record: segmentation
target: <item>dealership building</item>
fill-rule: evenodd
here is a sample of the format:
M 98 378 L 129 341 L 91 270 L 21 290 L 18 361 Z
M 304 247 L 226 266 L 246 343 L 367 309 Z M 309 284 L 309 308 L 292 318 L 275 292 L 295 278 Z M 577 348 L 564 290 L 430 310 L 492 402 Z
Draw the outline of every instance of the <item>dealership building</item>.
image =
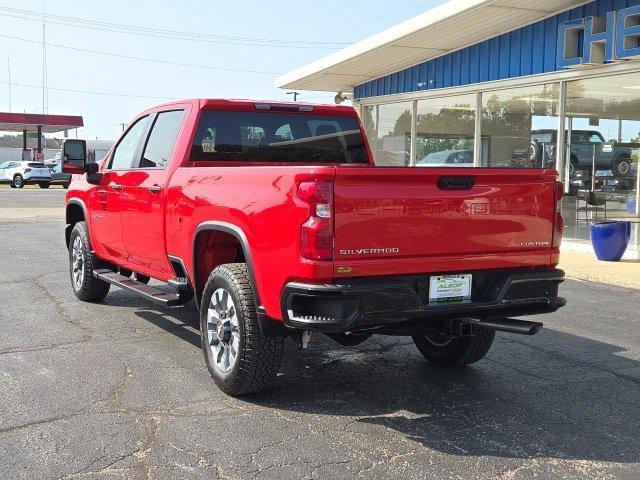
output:
M 276 81 L 279 87 L 294 90 L 332 91 L 352 100 L 362 119 L 377 165 L 426 167 L 443 165 L 509 168 L 556 166 L 568 192 L 562 205 L 567 226 L 565 236 L 574 247 L 587 249 L 589 225 L 606 218 L 632 221 L 632 256 L 638 252 L 640 124 L 640 0 L 600 0 L 588 2 L 576 0 L 454 0 L 283 76 Z

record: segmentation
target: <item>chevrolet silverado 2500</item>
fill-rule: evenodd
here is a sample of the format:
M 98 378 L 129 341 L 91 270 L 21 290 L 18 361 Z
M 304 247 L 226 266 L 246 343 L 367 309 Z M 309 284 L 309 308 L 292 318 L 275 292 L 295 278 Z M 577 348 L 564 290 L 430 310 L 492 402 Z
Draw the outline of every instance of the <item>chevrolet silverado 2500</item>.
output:
M 190 100 L 155 107 L 137 116 L 101 162 L 86 162 L 86 146 L 82 140 L 66 140 L 63 149 L 64 172 L 75 173 L 66 198 L 66 231 L 72 288 L 80 301 L 101 302 L 114 284 L 167 307 L 182 305 L 194 298 L 199 308 L 203 354 L 210 374 L 220 389 L 234 396 L 266 389 L 279 371 L 285 336 L 307 343 L 311 332 L 320 332 L 345 345 L 356 345 L 374 334 L 411 336 L 426 359 L 439 365 L 458 366 L 477 362 L 489 351 L 496 331 L 533 335 L 543 324 L 512 318 L 555 311 L 566 303 L 557 294 L 564 275 L 557 267 L 563 225 L 559 205 L 563 190 L 554 169 L 426 168 L 376 167 L 358 116 L 352 107 L 227 100 Z M 149 286 L 150 277 L 166 285 Z

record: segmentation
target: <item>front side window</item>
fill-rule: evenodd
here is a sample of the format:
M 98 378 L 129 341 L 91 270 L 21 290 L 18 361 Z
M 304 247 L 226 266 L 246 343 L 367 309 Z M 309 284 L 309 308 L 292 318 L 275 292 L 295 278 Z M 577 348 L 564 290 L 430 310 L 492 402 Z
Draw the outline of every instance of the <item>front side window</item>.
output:
M 323 163 L 368 163 L 365 144 L 356 117 L 335 117 L 295 113 L 206 111 L 202 113 L 190 157 L 191 161 L 223 161 L 314 164 Z
M 140 168 L 165 168 L 169 162 L 184 116 L 184 110 L 176 110 L 159 113 L 156 118 L 143 153 L 140 165 Z
M 146 125 L 148 117 L 144 116 L 132 125 L 120 142 L 113 153 L 109 169 L 116 170 L 126 170 L 131 168 L 141 135 Z

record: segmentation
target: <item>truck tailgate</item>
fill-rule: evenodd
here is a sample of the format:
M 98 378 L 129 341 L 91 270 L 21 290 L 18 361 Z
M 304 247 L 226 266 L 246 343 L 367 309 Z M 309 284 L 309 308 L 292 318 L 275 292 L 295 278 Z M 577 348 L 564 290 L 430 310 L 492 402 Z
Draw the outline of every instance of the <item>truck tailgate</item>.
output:
M 548 266 L 552 249 L 556 170 L 526 169 L 443 168 L 433 169 L 411 168 L 347 168 L 337 168 L 334 188 L 335 196 L 335 275 L 339 277 L 418 273 L 460 272 L 473 270 L 535 266 Z

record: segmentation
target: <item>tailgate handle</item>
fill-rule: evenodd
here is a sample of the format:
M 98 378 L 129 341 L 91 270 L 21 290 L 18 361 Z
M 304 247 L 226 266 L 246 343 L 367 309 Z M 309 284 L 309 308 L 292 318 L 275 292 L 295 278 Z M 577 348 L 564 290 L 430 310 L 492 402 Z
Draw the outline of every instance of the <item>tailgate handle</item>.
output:
M 474 186 L 476 181 L 475 177 L 465 176 L 444 176 L 439 179 L 437 184 L 439 189 L 444 190 L 471 190 Z

